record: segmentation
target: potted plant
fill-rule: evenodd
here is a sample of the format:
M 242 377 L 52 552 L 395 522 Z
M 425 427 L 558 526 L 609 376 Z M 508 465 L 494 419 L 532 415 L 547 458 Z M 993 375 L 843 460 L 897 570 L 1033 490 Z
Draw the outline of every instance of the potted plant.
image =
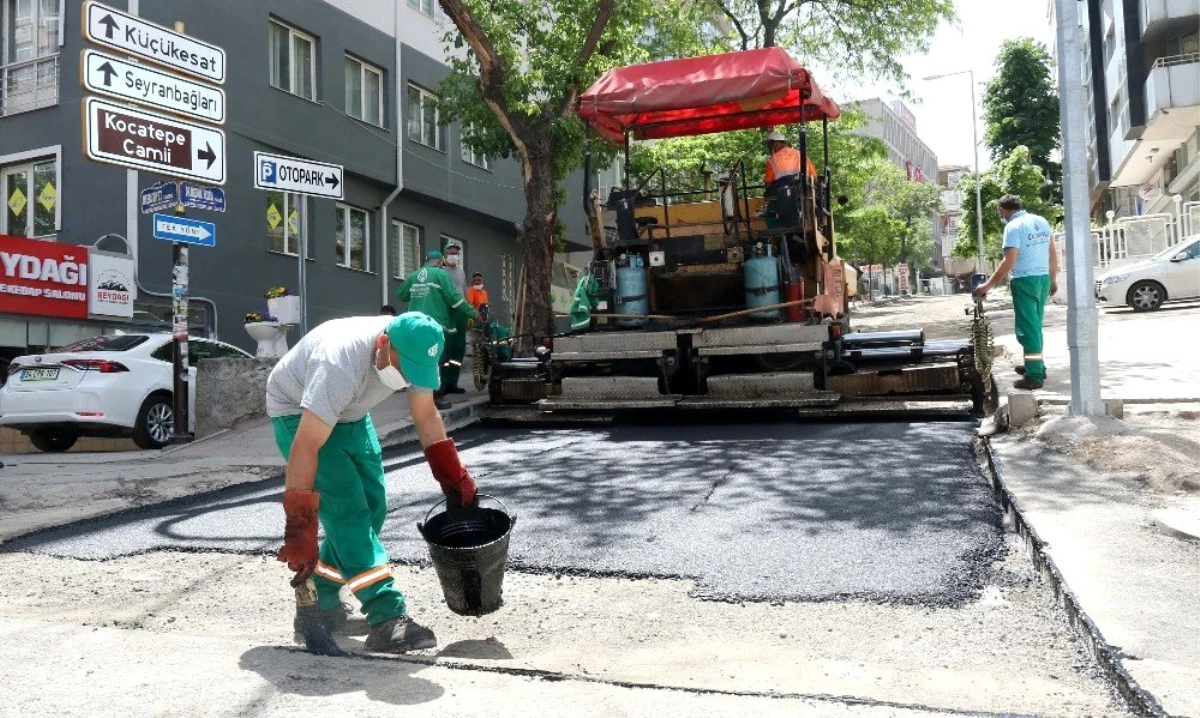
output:
M 299 296 L 283 287 L 274 287 L 267 290 L 264 296 L 267 300 L 268 312 L 271 316 L 276 317 L 281 324 L 290 325 L 299 325 L 301 310 Z
M 257 312 L 250 312 L 245 315 L 245 324 L 265 323 L 278 322 L 277 318 L 271 315 Z

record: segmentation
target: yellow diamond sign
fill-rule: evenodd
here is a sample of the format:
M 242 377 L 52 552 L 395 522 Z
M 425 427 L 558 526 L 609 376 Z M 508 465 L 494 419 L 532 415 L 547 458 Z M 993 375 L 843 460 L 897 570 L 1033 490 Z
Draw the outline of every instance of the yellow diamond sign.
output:
M 38 197 L 39 203 L 48 211 L 53 211 L 56 200 L 56 189 L 52 183 L 47 183 Z
M 7 203 L 9 207 L 14 215 L 21 215 L 27 204 L 27 198 L 18 186 L 10 196 Z
M 293 208 L 289 214 L 289 231 L 292 236 L 298 236 L 300 232 L 300 218 L 298 210 Z
M 272 203 L 268 207 L 266 218 L 271 229 L 277 228 L 282 220 L 282 216 L 278 209 Z

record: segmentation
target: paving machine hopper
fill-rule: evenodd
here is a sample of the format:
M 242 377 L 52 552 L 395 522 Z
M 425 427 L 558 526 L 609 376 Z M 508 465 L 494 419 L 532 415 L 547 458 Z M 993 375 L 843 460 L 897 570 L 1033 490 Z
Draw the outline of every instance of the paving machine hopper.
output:
M 498 360 L 494 344 L 477 348 L 495 410 L 508 408 L 565 418 L 608 415 L 621 411 L 779 409 L 805 414 L 960 415 L 983 410 L 992 394 L 990 333 L 977 305 L 974 338 L 953 342 L 928 342 L 921 330 L 862 333 L 850 330 L 849 303 L 857 288 L 857 272 L 838 255 L 831 201 L 829 125 L 841 112 L 804 68 L 779 47 L 621 67 L 608 72 L 580 97 L 577 111 L 592 136 L 625 145 L 625 181 L 602 197 L 591 186 L 590 148 L 584 194 L 593 252 L 572 304 L 571 333 L 536 342 L 536 356 Z M 634 183 L 628 177 L 630 142 L 782 125 L 798 127 L 799 173 L 781 175 L 765 187 L 740 160 L 722 170 L 715 187 L 703 191 L 673 192 L 661 168 Z M 815 172 L 807 126 L 820 123 L 820 172 Z

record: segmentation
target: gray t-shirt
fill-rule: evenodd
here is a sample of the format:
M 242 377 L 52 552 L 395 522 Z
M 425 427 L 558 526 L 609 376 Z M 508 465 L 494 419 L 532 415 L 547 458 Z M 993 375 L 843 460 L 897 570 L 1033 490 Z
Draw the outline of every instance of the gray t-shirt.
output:
M 363 418 L 377 405 L 394 393 L 379 380 L 374 366 L 375 342 L 392 318 L 388 315 L 344 318 L 327 321 L 306 334 L 274 367 L 267 382 L 266 409 L 270 417 L 298 415 L 303 408 L 311 411 L 328 425 L 356 421 Z
M 445 266 L 444 268 L 450 275 L 452 281 L 458 290 L 460 295 L 466 297 L 466 289 L 467 278 L 464 270 L 461 265 L 455 267 Z

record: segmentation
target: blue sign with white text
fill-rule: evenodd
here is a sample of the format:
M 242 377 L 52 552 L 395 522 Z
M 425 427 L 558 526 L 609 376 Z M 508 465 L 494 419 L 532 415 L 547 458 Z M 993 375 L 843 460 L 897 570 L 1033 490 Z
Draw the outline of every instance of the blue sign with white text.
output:
M 156 182 L 155 184 L 141 191 L 140 195 L 141 201 L 141 210 L 142 214 L 157 212 L 175 207 L 178 201 L 177 183 L 173 182 Z
M 153 217 L 153 236 L 158 239 L 208 247 L 214 247 L 216 243 L 216 226 L 212 223 L 184 217 L 156 214 Z
M 221 212 L 226 211 L 225 193 L 223 189 L 187 182 L 180 182 L 180 199 L 182 206 Z

